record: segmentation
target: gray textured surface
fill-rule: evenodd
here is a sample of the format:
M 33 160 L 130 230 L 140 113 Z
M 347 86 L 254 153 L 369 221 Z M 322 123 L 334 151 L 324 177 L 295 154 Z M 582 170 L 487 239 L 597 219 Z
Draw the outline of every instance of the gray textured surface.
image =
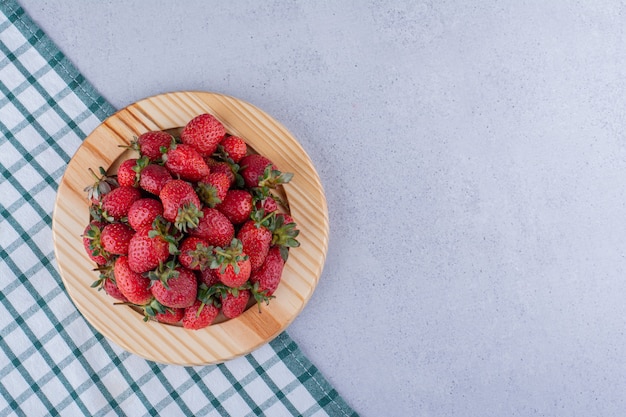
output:
M 20 3 L 110 103 L 120 108 L 140 98 L 167 91 L 193 89 L 221 92 L 247 100 L 272 114 L 296 135 L 318 168 L 327 194 L 332 228 L 327 264 L 315 295 L 288 331 L 351 406 L 364 416 L 606 416 L 623 414 L 626 404 L 625 306 L 626 284 L 626 150 L 625 133 L 626 67 L 625 4 L 616 2 L 424 2 L 404 1 L 280 2 L 190 2 L 139 1 L 71 2 L 24 0 Z

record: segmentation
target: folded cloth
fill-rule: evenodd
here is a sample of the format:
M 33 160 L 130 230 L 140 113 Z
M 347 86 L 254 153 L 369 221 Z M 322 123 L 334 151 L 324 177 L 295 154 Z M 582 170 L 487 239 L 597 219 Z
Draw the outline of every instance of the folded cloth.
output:
M 0 416 L 15 415 L 35 416 L 44 415 L 82 416 L 123 415 L 216 415 L 252 416 L 259 415 L 352 416 L 356 415 L 286 333 L 250 354 L 219 365 L 188 367 L 157 364 L 127 352 L 107 340 L 84 320 L 66 293 L 55 264 L 51 231 L 51 217 L 58 183 L 70 158 L 87 135 L 114 110 L 88 83 L 15 1 L 0 0 L 0 318 Z

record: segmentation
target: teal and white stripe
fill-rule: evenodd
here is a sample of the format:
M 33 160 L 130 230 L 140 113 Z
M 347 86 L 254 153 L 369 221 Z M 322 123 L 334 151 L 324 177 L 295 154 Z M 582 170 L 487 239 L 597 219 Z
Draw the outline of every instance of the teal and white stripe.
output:
M 352 416 L 356 415 L 285 332 L 272 342 L 249 355 L 217 366 L 183 367 L 157 364 L 128 353 L 105 339 L 82 318 L 67 295 L 56 268 L 51 235 L 51 218 L 57 187 L 67 163 L 84 138 L 114 110 L 88 83 L 57 48 L 13 0 L 0 2 L 0 361 L 0 417 L 53 415 L 74 416 L 160 415 L 171 416 L 186 415 Z

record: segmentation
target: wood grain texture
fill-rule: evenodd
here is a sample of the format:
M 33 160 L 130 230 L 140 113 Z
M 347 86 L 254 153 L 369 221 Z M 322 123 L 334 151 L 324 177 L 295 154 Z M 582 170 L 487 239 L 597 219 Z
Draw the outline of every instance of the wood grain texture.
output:
M 107 119 L 86 138 L 71 160 L 59 186 L 53 217 L 53 235 L 55 252 L 62 279 L 68 293 L 78 309 L 89 322 L 108 339 L 127 350 L 155 362 L 182 365 L 199 365 L 219 363 L 248 353 L 279 335 L 295 318 L 307 303 L 316 287 L 324 265 L 327 250 L 329 229 L 326 201 L 318 175 L 309 157 L 299 143 L 281 124 L 253 105 L 231 97 L 207 92 L 174 92 L 147 98 L 122 109 Z M 89 287 L 97 277 L 93 264 L 84 252 L 81 235 L 89 219 L 88 202 L 83 188 L 93 182 L 88 169 L 113 167 L 126 155 L 120 145 L 126 145 L 136 136 L 150 130 L 164 130 L 180 128 L 200 113 L 211 113 L 223 123 L 228 133 L 243 137 L 255 151 L 268 157 L 283 171 L 295 173 L 294 179 L 283 188 L 292 214 L 301 232 L 298 238 L 302 246 L 292 250 L 274 300 L 259 312 L 256 307 L 250 308 L 239 318 L 222 322 L 198 331 L 190 331 L 181 327 L 143 321 L 143 316 L 127 306 L 114 306 L 112 297 Z

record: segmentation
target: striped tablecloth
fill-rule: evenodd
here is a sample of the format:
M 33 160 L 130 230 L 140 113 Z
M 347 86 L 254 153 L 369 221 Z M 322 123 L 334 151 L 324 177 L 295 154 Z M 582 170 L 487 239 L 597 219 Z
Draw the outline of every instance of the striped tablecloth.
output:
M 156 364 L 129 353 L 107 340 L 85 321 L 66 293 L 55 264 L 51 232 L 51 217 L 58 183 L 70 158 L 87 135 L 114 110 L 77 71 L 68 60 L 14 1 L 0 0 L 0 347 L 0 417 L 11 415 L 27 416 L 56 415 L 69 416 L 140 415 L 287 416 L 352 416 L 356 415 L 286 333 L 249 355 L 218 365 L 199 367 L 185 367 Z

